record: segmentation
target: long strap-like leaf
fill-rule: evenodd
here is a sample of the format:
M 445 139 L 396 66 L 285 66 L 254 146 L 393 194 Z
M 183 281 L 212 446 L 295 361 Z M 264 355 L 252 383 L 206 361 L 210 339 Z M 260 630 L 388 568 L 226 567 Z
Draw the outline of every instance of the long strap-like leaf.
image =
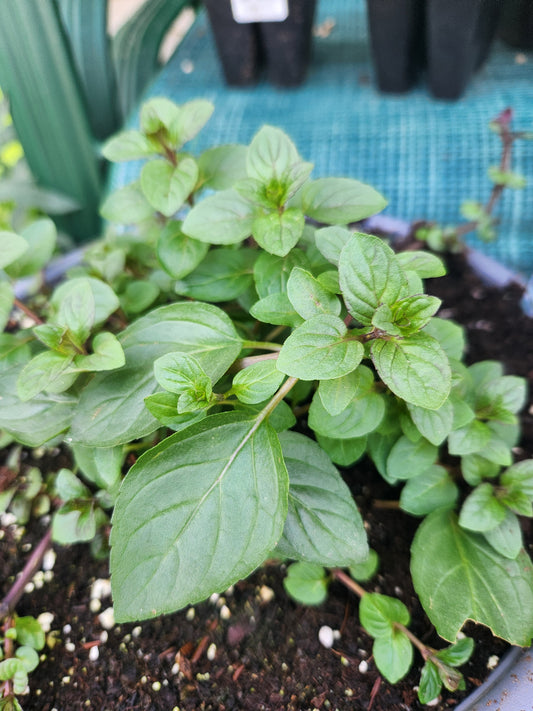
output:
M 112 49 L 117 73 L 119 95 L 123 116 L 127 116 L 134 106 L 141 93 L 158 68 L 158 51 L 165 33 L 172 22 L 185 7 L 197 4 L 194 0 L 148 0 L 119 31 L 113 41 Z
M 29 165 L 37 180 L 45 187 L 57 190 L 76 199 L 84 208 L 73 215 L 66 226 L 75 239 L 83 240 L 95 235 L 99 228 L 97 209 L 101 193 L 101 174 L 85 107 L 56 5 L 52 0 L 4 0 L 0 4 L 0 84 L 9 98 L 14 123 Z
M 121 119 L 117 98 L 115 73 L 110 48 L 110 40 L 107 34 L 107 12 L 108 0 L 58 0 L 61 16 L 70 40 L 70 45 L 84 91 L 89 119 L 95 138 L 105 139 L 119 128 Z

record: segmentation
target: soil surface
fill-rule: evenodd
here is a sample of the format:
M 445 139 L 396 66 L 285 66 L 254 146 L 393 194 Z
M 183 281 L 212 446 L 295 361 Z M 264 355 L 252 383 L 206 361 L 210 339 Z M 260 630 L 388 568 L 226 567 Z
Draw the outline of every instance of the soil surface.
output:
M 107 562 L 92 559 L 88 546 L 79 545 L 68 548 L 55 547 L 57 558 L 51 574 L 37 576 L 40 587 L 23 595 L 16 612 L 21 615 L 53 614 L 43 661 L 30 676 L 30 695 L 20 698 L 25 711 L 130 710 L 204 710 L 297 711 L 334 709 L 356 711 L 409 711 L 422 708 L 415 693 L 423 660 L 416 654 L 412 672 L 401 682 L 393 687 L 381 678 L 371 657 L 372 641 L 358 625 L 357 598 L 336 582 L 331 588 L 327 602 L 315 608 L 296 606 L 283 591 L 284 566 L 267 565 L 223 595 L 188 610 L 151 621 L 106 628 L 106 610 L 112 605 L 110 596 L 91 602 L 92 582 L 109 577 Z M 468 362 L 489 358 L 505 361 L 507 372 L 533 379 L 533 320 L 522 315 L 519 307 L 520 289 L 514 287 L 503 292 L 486 287 L 466 269 L 460 257 L 450 261 L 448 277 L 430 282 L 427 291 L 443 299 L 441 314 L 462 323 L 468 329 Z M 380 572 L 366 588 L 399 597 L 409 608 L 413 622 L 410 628 L 427 643 L 442 646 L 416 599 L 408 576 L 409 548 L 418 521 L 399 511 L 374 506 L 374 500 L 398 499 L 398 491 L 386 485 L 363 460 L 343 473 L 368 524 L 369 544 L 380 554 Z M 45 532 L 45 523 L 33 520 L 23 532 L 13 526 L 5 526 L 0 548 L 0 596 L 6 593 L 34 546 Z M 464 669 L 468 693 L 487 676 L 489 658 L 502 655 L 507 647 L 483 628 L 470 626 L 465 631 L 476 638 L 476 652 Z M 527 405 L 523 414 L 524 435 L 517 458 L 533 457 L 533 418 Z M 324 624 L 341 633 L 330 650 L 321 645 L 317 633 Z M 435 709 L 452 709 L 463 695 L 444 696 Z M 524 521 L 526 540 L 531 554 L 533 537 L 528 521 Z

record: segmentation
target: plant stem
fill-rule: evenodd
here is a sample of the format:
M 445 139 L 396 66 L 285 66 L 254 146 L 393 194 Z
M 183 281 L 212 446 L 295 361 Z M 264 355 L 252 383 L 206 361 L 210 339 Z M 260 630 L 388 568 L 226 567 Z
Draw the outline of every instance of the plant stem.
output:
M 268 360 L 277 359 L 279 353 L 275 352 L 276 353 L 269 353 L 255 356 L 251 356 L 245 357 L 236 361 L 235 362 L 230 371 L 239 371 L 257 362 Z
M 20 575 L 16 580 L 4 598 L 0 603 L 0 620 L 13 612 L 24 591 L 25 586 L 33 576 L 41 564 L 44 556 L 50 546 L 52 534 L 51 528 L 49 528 L 28 559 Z
M 510 116 L 508 120 L 505 115 L 509 110 L 506 110 L 499 115 L 495 122 L 499 124 L 500 128 L 499 134 L 502 144 L 502 151 L 499 168 L 501 172 L 508 172 L 511 167 L 512 146 L 515 140 L 520 137 L 520 133 L 515 133 L 510 130 Z M 502 184 L 494 184 L 484 210 L 486 214 L 491 215 L 506 186 Z M 461 237 L 478 228 L 478 221 L 474 220 L 458 226 L 456 231 L 457 236 Z
M 259 414 L 258 419 L 259 423 L 269 416 L 272 412 L 294 386 L 298 382 L 298 378 L 292 377 L 288 377 L 287 379 L 268 403 Z
M 17 298 L 14 298 L 14 305 L 38 325 L 43 324 L 43 321 L 25 304 Z
M 252 341 L 244 340 L 242 346 L 243 349 L 256 349 L 274 351 L 279 352 L 283 346 L 277 343 L 260 341 Z
M 331 571 L 333 578 L 337 580 L 361 598 L 368 594 L 367 591 L 342 570 L 338 569 L 335 569 Z M 406 627 L 400 623 L 394 621 L 393 626 L 406 635 L 414 646 L 418 649 L 425 660 L 432 656 L 433 650 L 427 646 L 420 640 Z

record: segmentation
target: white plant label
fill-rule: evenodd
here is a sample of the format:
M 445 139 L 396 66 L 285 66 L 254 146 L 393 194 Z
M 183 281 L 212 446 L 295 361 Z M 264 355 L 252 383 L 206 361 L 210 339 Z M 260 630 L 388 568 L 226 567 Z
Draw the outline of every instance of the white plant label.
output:
M 288 0 L 231 0 L 232 13 L 235 21 L 243 24 L 247 23 L 266 22 L 280 22 L 286 20 L 289 14 L 288 5 Z

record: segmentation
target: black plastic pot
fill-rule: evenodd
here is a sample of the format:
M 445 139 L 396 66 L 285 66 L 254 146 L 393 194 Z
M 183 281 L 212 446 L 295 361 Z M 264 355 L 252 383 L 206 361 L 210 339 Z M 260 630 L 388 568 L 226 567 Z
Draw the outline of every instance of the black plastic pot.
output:
M 369 32 L 377 85 L 381 91 L 389 93 L 402 93 L 408 91 L 416 81 L 423 63 L 424 51 L 424 25 L 423 4 L 426 0 L 367 0 Z
M 457 99 L 462 95 L 472 75 L 485 61 L 496 33 L 502 0 L 427 0 L 426 23 L 428 83 L 434 96 L 446 99 Z
M 226 82 L 231 85 L 242 86 L 253 84 L 257 79 L 259 64 L 259 41 L 257 25 L 237 23 L 233 17 L 230 0 L 204 0 L 204 4 L 207 10 L 216 45 L 219 58 L 224 74 Z
M 273 84 L 286 87 L 296 86 L 302 83 L 305 77 L 310 58 L 312 31 L 316 0 L 288 0 L 288 17 L 283 21 L 240 23 L 234 19 L 230 0 L 204 0 L 215 39 L 218 53 L 226 81 L 229 85 L 242 86 L 252 84 L 257 80 L 260 68 L 265 64 L 268 80 Z
M 422 68 L 426 66 L 429 86 L 434 97 L 446 99 L 458 99 L 464 91 L 472 75 L 485 61 L 496 33 L 502 0 L 367 0 L 370 39 L 378 87 L 385 92 L 405 92 L 414 84 Z
M 506 0 L 503 5 L 501 21 L 500 22 L 499 35 L 503 41 L 515 48 L 527 50 L 533 49 L 533 0 Z

